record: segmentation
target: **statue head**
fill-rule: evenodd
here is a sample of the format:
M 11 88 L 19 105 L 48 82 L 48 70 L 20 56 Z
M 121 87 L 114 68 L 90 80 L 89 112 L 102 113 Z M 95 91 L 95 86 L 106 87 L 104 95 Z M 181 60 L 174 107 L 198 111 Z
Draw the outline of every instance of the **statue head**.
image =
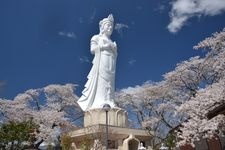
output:
M 112 14 L 111 14 L 106 18 L 105 18 L 99 22 L 100 33 L 103 34 L 105 34 L 109 36 L 112 34 L 114 22 L 114 19 Z

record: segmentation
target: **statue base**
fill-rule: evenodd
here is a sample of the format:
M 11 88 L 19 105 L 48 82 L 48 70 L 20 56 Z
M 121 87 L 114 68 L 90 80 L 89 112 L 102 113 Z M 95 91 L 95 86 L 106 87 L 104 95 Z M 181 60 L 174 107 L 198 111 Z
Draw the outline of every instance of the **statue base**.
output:
M 139 129 L 128 128 L 128 117 L 127 112 L 123 109 L 116 107 L 114 107 L 107 112 L 101 108 L 85 111 L 84 118 L 84 128 L 77 129 L 69 133 L 69 135 L 73 141 L 72 146 L 73 144 L 74 149 L 80 150 L 89 145 L 88 149 L 97 150 L 105 150 L 107 145 L 108 149 L 113 150 L 137 150 L 140 146 L 140 142 L 144 146 L 146 150 L 152 150 L 151 143 L 152 137 L 147 130 Z M 108 114 L 108 123 L 106 126 L 106 114 Z M 155 134 L 152 131 L 151 134 Z
M 128 123 L 128 121 L 127 112 L 123 109 L 116 107 L 115 108 L 111 108 L 109 112 L 108 110 L 108 125 L 122 127 L 127 127 Z M 90 109 L 92 110 L 85 111 L 84 120 L 84 127 L 86 127 L 94 125 L 102 124 L 106 124 L 106 114 L 105 110 L 101 109 Z

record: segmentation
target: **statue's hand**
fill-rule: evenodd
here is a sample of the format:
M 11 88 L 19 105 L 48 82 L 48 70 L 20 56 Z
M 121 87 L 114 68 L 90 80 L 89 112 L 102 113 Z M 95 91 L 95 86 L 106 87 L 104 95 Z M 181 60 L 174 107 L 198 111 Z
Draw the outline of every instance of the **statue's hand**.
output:
M 112 49 L 112 47 L 111 43 L 105 43 L 100 45 L 102 51 L 103 50 L 108 50 Z

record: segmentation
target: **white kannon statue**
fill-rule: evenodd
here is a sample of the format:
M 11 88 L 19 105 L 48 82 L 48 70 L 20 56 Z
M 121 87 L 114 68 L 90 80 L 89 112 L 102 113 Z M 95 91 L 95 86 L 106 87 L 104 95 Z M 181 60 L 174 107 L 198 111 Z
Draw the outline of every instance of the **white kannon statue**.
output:
M 88 79 L 87 83 L 85 84 L 85 88 L 82 93 L 82 95 L 78 101 L 78 103 L 82 109 L 82 110 L 86 111 L 91 109 L 102 108 L 104 104 L 108 104 L 112 107 L 115 107 L 114 99 L 115 83 L 116 57 L 117 59 L 117 47 L 116 43 L 111 40 L 110 37 L 113 31 L 114 19 L 112 14 L 111 14 L 106 18 L 105 18 L 99 22 L 100 33 L 98 35 L 94 35 L 91 40 L 90 47 L 91 53 L 95 55 L 93 60 L 92 63 L 93 65 L 87 77 Z

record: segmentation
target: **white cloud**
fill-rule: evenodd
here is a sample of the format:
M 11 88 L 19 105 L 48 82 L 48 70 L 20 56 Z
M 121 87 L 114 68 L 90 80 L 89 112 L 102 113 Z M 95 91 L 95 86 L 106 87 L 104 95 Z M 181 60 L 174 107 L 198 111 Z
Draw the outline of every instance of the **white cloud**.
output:
M 129 65 L 134 65 L 132 64 L 136 63 L 136 60 L 134 59 L 130 60 L 128 62 Z
M 122 36 L 122 33 L 123 29 L 128 28 L 129 28 L 129 26 L 125 24 L 119 23 L 118 22 L 115 26 L 115 30 Z
M 78 21 L 81 25 L 84 21 L 82 17 L 81 16 L 78 20 Z
M 154 10 L 155 11 L 159 12 L 160 13 L 166 12 L 165 11 L 167 8 L 167 4 L 165 4 L 161 2 L 160 3 L 159 2 Z
M 136 9 L 139 10 L 143 10 L 143 7 L 141 6 L 137 6 Z
M 0 90 L 2 90 L 2 88 L 4 88 L 4 86 L 6 85 L 6 81 L 0 81 Z M 0 92 L 2 92 L 0 91 Z
M 168 26 L 167 27 L 170 32 L 175 33 L 179 31 L 191 17 L 198 16 L 214 16 L 223 13 L 225 10 L 225 0 L 175 0 L 170 4 L 172 4 L 172 8 L 170 12 L 170 18 L 171 20 Z
M 89 19 L 89 20 L 91 24 L 94 20 L 96 15 L 96 8 L 94 8 Z
M 62 31 L 58 33 L 58 35 L 63 36 L 70 38 L 72 38 L 76 39 L 77 37 L 74 32 L 64 32 Z
M 0 87 L 4 86 L 6 83 L 6 81 L 0 81 Z
M 138 85 L 134 87 L 130 87 L 122 89 L 121 91 L 127 94 L 129 94 L 133 95 L 137 93 L 141 90 L 143 90 L 143 87 Z
M 161 14 L 166 8 L 166 6 L 161 4 L 161 5 L 158 6 L 158 9 Z
M 79 61 L 82 63 L 90 63 L 90 61 L 87 56 L 81 56 L 83 57 L 79 57 Z

